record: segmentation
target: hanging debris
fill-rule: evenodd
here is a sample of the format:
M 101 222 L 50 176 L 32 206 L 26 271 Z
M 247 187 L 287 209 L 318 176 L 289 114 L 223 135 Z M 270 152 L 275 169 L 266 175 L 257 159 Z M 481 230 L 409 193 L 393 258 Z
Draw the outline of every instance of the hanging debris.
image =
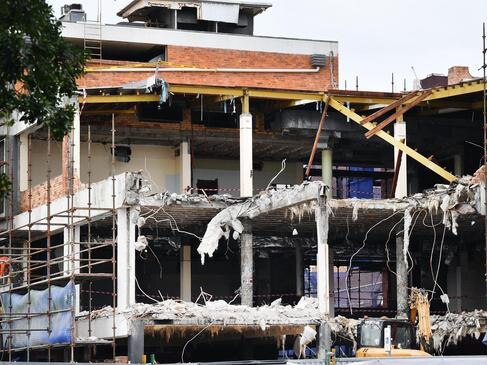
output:
M 204 265 L 206 254 L 211 258 L 218 247 L 220 239 L 229 235 L 230 230 L 236 231 L 240 235 L 244 229 L 240 219 L 245 218 L 253 219 L 261 214 L 269 213 L 274 210 L 283 209 L 291 209 L 291 219 L 296 217 L 300 220 L 305 212 L 313 209 L 309 202 L 317 199 L 324 191 L 324 185 L 320 182 L 305 182 L 288 189 L 281 189 L 277 190 L 273 189 L 263 192 L 258 196 L 249 199 L 243 202 L 232 205 L 221 211 L 209 222 L 204 236 L 198 248 L 198 252 L 201 256 L 201 261 Z

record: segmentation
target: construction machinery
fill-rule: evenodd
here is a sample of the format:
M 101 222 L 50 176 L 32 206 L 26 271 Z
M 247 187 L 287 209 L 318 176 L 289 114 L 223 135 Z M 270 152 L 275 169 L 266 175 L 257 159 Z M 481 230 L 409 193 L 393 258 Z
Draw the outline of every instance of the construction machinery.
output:
M 420 345 L 417 340 L 415 327 L 409 320 L 405 319 L 373 318 L 367 318 L 362 321 L 358 327 L 357 332 L 357 346 L 356 357 L 405 357 L 412 356 L 419 357 L 431 355 L 420 349 Z M 388 350 L 388 338 L 390 338 L 390 345 Z
M 425 291 L 416 288 L 412 288 L 409 302 L 411 311 L 410 319 L 370 318 L 363 319 L 359 325 L 357 331 L 357 346 L 356 357 L 407 357 L 411 356 L 420 357 L 427 357 L 432 356 L 428 353 L 432 348 L 432 334 L 430 320 L 430 313 L 428 296 Z M 416 319 L 418 320 L 417 329 L 416 328 Z

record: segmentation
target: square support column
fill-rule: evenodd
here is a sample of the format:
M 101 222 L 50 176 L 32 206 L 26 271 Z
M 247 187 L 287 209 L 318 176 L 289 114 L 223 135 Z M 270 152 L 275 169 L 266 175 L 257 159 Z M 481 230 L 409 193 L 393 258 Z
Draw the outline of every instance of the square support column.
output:
M 326 200 L 321 196 L 318 200 L 318 205 L 315 211 L 315 216 L 317 231 L 317 294 L 319 310 L 323 320 L 320 326 L 319 332 L 318 349 L 318 359 L 325 359 L 326 355 L 331 349 L 332 342 L 330 325 L 325 320 L 334 317 L 334 305 L 332 292 L 333 288 L 333 277 L 331 269 L 333 267 L 332 260 L 328 243 L 328 234 L 329 228 L 328 217 L 328 213 L 326 205 Z
M 249 220 L 243 220 L 244 229 L 241 235 L 241 304 L 253 307 L 253 246 L 252 225 Z
M 409 309 L 408 300 L 408 270 L 407 265 L 404 258 L 404 237 L 403 233 L 396 235 L 396 278 L 397 282 L 396 286 L 397 306 L 397 318 L 408 318 Z
M 333 153 L 331 149 L 323 149 L 322 152 L 322 178 L 323 182 L 328 188 L 326 194 L 327 199 L 331 199 L 333 196 Z
M 296 242 L 295 245 L 295 256 L 296 278 L 296 296 L 301 297 L 304 295 L 304 279 L 303 256 L 303 250 L 300 242 Z
M 192 295 L 191 276 L 191 245 L 183 245 L 180 250 L 180 299 L 187 302 L 191 302 L 192 300 L 191 293 Z
M 74 226 L 65 228 L 64 227 L 63 236 L 63 276 L 70 276 L 73 274 L 75 275 L 80 273 L 80 226 Z M 80 284 L 75 285 L 75 313 L 78 314 L 80 310 Z
M 191 159 L 190 146 L 189 142 L 180 142 L 179 149 L 178 165 L 179 175 L 179 192 L 182 193 L 186 192 L 188 188 L 192 187 L 192 170 Z
M 252 115 L 248 113 L 240 114 L 240 197 L 249 197 L 253 196 L 253 148 L 252 125 Z
M 144 324 L 143 320 L 132 320 L 130 323 L 130 332 L 128 338 L 128 359 L 130 363 L 135 364 L 142 364 L 142 358 L 144 354 L 145 345 L 144 336 Z
M 136 302 L 135 293 L 136 293 L 135 272 L 135 249 L 134 245 L 136 238 L 135 222 L 132 221 L 130 208 L 119 208 L 117 211 L 117 294 L 117 309 L 122 310 L 127 308 Z

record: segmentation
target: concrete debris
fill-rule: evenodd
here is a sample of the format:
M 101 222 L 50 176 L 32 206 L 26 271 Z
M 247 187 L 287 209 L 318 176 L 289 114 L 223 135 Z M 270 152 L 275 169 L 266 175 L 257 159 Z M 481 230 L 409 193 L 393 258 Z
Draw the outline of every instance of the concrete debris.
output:
M 472 337 L 476 339 L 480 339 L 481 334 L 487 332 L 487 311 L 481 310 L 477 310 L 470 312 L 464 312 L 459 314 L 449 313 L 443 316 L 431 316 L 431 325 L 433 333 L 433 342 L 436 353 L 442 353 L 443 349 L 451 345 L 456 345 L 467 337 Z
M 324 191 L 324 185 L 320 182 L 306 182 L 288 189 L 274 189 L 263 192 L 258 196 L 246 200 L 240 203 L 234 204 L 219 212 L 209 223 L 204 236 L 198 248 L 198 252 L 201 256 L 201 261 L 203 265 L 207 254 L 211 258 L 218 247 L 220 239 L 230 230 L 237 231 L 240 235 L 244 229 L 240 219 L 245 218 L 251 219 L 274 210 L 281 209 L 289 209 L 291 221 L 296 218 L 301 220 L 305 213 L 309 213 L 311 215 L 314 210 L 314 206 L 311 202 L 316 200 Z
M 134 244 L 135 250 L 141 252 L 145 250 L 148 244 L 148 241 L 146 237 L 142 235 L 140 235 Z
M 482 182 L 486 182 L 486 170 L 487 166 L 485 165 L 483 165 L 476 171 L 470 181 L 471 184 L 478 184 Z
M 234 324 L 251 325 L 257 325 L 265 329 L 270 325 L 303 325 L 320 323 L 321 319 L 316 298 L 304 298 L 295 306 L 281 304 L 279 300 L 275 301 L 270 305 L 255 307 L 229 304 L 223 300 L 209 301 L 202 305 L 194 303 L 171 300 L 167 300 L 157 303 L 151 304 L 137 303 L 122 313 L 129 318 L 134 318 L 152 320 L 169 320 L 176 324 L 183 324 L 202 325 L 215 324 L 230 325 Z M 92 312 L 92 319 L 111 316 L 113 312 L 112 307 L 107 307 Z
M 111 341 L 104 339 L 99 338 L 95 336 L 90 336 L 88 337 L 78 337 L 76 338 L 76 342 L 77 344 L 88 343 L 111 343 Z
M 359 323 L 359 320 L 348 318 L 341 316 L 337 316 L 329 322 L 331 330 L 334 334 L 342 338 L 350 340 L 353 344 L 355 349 L 357 344 L 356 340 L 357 336 L 357 327 Z
M 153 304 L 138 303 L 122 313 L 129 319 L 160 320 L 171 321 L 175 324 L 207 325 L 211 324 L 232 325 L 257 325 L 264 331 L 273 325 L 304 325 L 320 324 L 323 320 L 320 315 L 316 298 L 302 297 L 297 306 L 283 305 L 278 299 L 270 305 L 255 307 L 229 304 L 223 300 L 209 301 L 204 305 L 193 303 L 171 300 L 167 300 Z M 443 316 L 434 315 L 430 316 L 434 348 L 437 353 L 441 353 L 446 347 L 457 344 L 467 337 L 480 338 L 481 334 L 487 332 L 487 311 L 477 310 L 460 314 L 450 313 Z M 357 329 L 360 320 L 339 316 L 327 321 L 334 335 L 351 341 L 356 347 Z M 113 309 L 109 306 L 92 312 L 92 319 L 110 317 L 113 313 Z M 85 316 L 89 314 L 85 312 L 79 316 Z
M 302 358 L 306 358 L 306 348 L 311 342 L 315 340 L 317 331 L 308 325 L 304 327 L 303 333 L 298 336 L 297 337 L 294 346 L 294 351 L 297 356 L 298 359 Z

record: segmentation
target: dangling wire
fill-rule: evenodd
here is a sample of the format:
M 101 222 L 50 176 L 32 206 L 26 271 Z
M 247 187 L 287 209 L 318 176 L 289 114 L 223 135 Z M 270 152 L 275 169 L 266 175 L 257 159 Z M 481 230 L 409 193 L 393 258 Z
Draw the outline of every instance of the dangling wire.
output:
M 265 190 L 266 192 L 272 184 L 283 171 L 285 170 L 286 166 L 286 159 L 283 159 L 281 163 L 281 169 L 271 180 L 267 186 Z

